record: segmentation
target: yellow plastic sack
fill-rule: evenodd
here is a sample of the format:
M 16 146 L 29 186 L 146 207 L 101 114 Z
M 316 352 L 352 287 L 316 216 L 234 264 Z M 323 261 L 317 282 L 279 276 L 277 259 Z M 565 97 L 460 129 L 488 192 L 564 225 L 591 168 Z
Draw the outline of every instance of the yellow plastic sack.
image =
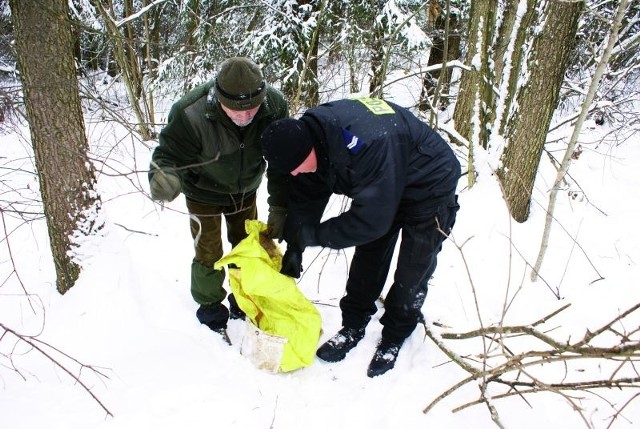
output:
M 299 291 L 294 279 L 279 273 L 282 262 L 282 253 L 272 240 L 263 238 L 261 245 L 260 233 L 267 229 L 267 225 L 257 220 L 247 220 L 245 226 L 248 237 L 243 240 L 213 266 L 220 270 L 224 266 L 228 267 L 231 289 L 239 306 L 245 313 L 248 320 L 260 330 L 276 338 L 281 337 L 284 347 L 276 365 L 277 369 L 282 372 L 288 372 L 312 364 L 320 335 L 322 323 L 320 314 L 313 304 Z

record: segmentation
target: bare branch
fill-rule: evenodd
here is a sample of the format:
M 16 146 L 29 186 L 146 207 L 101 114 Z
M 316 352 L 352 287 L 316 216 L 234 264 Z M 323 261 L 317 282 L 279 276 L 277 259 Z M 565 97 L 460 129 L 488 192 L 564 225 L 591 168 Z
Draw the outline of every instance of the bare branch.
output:
M 44 357 L 66 373 L 80 385 L 99 405 L 107 414 L 107 415 L 112 417 L 114 416 L 84 382 L 81 378 L 80 374 L 77 375 L 71 372 L 66 365 L 62 363 L 55 357 L 50 354 L 44 347 L 48 348 L 56 352 L 62 356 L 73 361 L 75 364 L 79 365 L 79 369 L 80 373 L 83 368 L 88 368 L 101 377 L 108 378 L 106 375 L 97 370 L 92 366 L 84 364 L 74 358 L 54 347 L 34 337 L 23 335 L 0 323 L 0 327 L 5 331 L 0 339 L 4 338 L 5 333 L 9 333 L 39 352 Z

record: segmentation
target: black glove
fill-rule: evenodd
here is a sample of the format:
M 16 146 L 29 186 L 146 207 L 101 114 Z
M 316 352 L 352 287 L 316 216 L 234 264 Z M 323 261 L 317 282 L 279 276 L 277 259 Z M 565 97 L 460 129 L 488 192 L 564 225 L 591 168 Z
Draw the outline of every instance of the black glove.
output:
M 269 213 L 267 223 L 269 228 L 268 231 L 268 237 L 272 239 L 279 239 L 277 240 L 282 243 L 284 231 L 284 226 L 287 212 L 286 208 L 282 207 L 274 206 L 269 206 Z
M 302 271 L 302 255 L 305 248 L 309 245 L 314 246 L 318 244 L 316 238 L 316 232 L 315 228 L 308 225 L 302 225 L 291 242 L 288 242 L 288 246 L 283 258 L 280 273 L 287 275 L 291 277 L 299 278 Z
M 150 184 L 151 197 L 155 200 L 172 201 L 179 195 L 181 188 L 180 178 L 176 175 L 159 170 L 153 174 Z
M 291 277 L 298 278 L 300 277 L 302 270 L 302 251 L 294 247 L 289 246 L 286 251 L 283 257 L 282 262 L 282 267 L 280 273 Z

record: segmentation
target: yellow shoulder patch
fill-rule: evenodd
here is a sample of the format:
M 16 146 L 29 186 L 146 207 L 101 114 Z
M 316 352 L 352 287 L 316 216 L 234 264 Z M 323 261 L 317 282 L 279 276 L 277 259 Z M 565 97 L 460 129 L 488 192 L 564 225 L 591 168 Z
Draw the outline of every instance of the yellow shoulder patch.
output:
M 358 98 L 355 100 L 359 101 L 367 107 L 372 113 L 376 115 L 395 114 L 395 112 L 391 106 L 381 99 L 373 98 Z

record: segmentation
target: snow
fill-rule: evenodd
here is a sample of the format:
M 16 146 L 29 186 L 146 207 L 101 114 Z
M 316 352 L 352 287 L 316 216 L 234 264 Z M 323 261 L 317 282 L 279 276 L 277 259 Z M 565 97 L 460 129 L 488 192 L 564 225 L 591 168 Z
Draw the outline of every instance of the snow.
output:
M 146 174 L 151 154 L 150 144 L 133 140 L 109 122 L 90 123 L 88 131 L 100 171 L 98 182 L 106 225 L 102 235 L 84 243 L 83 271 L 77 284 L 63 297 L 57 293 L 45 222 L 41 216 L 31 216 L 28 223 L 6 207 L 9 200 L 31 213 L 40 209 L 32 201 L 38 190 L 32 171 L 29 146 L 14 134 L 0 135 L 5 174 L 2 178 L 2 222 L 7 235 L 0 243 L 0 327 L 55 347 L 39 346 L 82 381 L 97 400 L 58 366 L 8 332 L 0 337 L 0 427 L 16 429 L 46 428 L 153 429 L 205 427 L 228 428 L 449 428 L 495 428 L 485 403 L 451 411 L 480 398 L 481 379 L 467 383 L 437 403 L 426 415 L 422 411 L 436 398 L 469 375 L 447 357 L 419 326 L 401 349 L 395 370 L 371 380 L 365 373 L 380 335 L 379 311 L 369 325 L 364 340 L 341 362 L 331 364 L 317 360 L 309 367 L 287 374 L 273 374 L 257 369 L 240 351 L 245 330 L 244 321 L 229 321 L 230 347 L 195 319 L 196 307 L 189 293 L 190 264 L 193 253 L 184 198 L 161 206 L 149 199 Z M 545 157 L 535 188 L 530 220 L 520 225 L 509 218 L 496 178 L 489 168 L 481 168 L 477 185 L 467 190 L 464 177 L 460 182 L 460 209 L 450 242 L 445 242 L 423 311 L 430 329 L 448 347 L 480 369 L 488 340 L 442 340 L 444 332 L 460 333 L 497 324 L 529 326 L 563 306 L 571 305 L 538 328 L 562 343 L 575 340 L 609 322 L 638 302 L 640 235 L 637 219 L 640 196 L 640 143 L 637 135 L 621 144 L 599 141 L 610 130 L 589 123 L 581 136 L 582 154 L 569 171 L 576 184 L 559 198 L 549 248 L 537 282 L 529 282 L 530 265 L 535 261 L 540 243 L 549 188 L 556 172 Z M 491 383 L 486 392 L 504 427 L 521 429 L 546 427 L 583 428 L 586 420 L 595 428 L 606 428 L 616 411 L 594 393 L 570 392 L 573 403 L 553 392 L 497 399 L 506 389 Z M 344 292 L 351 249 L 341 252 L 310 248 L 305 253 L 300 289 L 317 307 L 323 317 L 323 343 L 341 327 L 338 302 Z M 550 363 L 526 369 L 548 383 L 609 377 L 615 372 L 611 361 L 590 362 L 574 360 L 559 366 Z M 615 421 L 616 428 L 635 427 L 640 420 L 640 407 L 633 400 Z M 632 396 L 631 389 L 592 390 L 620 409 Z M 510 343 L 514 353 L 547 349 L 538 341 L 523 337 Z M 636 312 L 615 327 L 620 332 L 637 330 L 640 317 Z M 266 188 L 259 192 L 260 219 L 267 221 Z M 609 348 L 618 338 L 610 332 L 597 345 Z M 335 214 L 344 203 L 337 198 L 329 209 Z M 622 366 L 618 375 L 638 376 Z M 494 347 L 486 350 L 495 357 L 502 351 Z

